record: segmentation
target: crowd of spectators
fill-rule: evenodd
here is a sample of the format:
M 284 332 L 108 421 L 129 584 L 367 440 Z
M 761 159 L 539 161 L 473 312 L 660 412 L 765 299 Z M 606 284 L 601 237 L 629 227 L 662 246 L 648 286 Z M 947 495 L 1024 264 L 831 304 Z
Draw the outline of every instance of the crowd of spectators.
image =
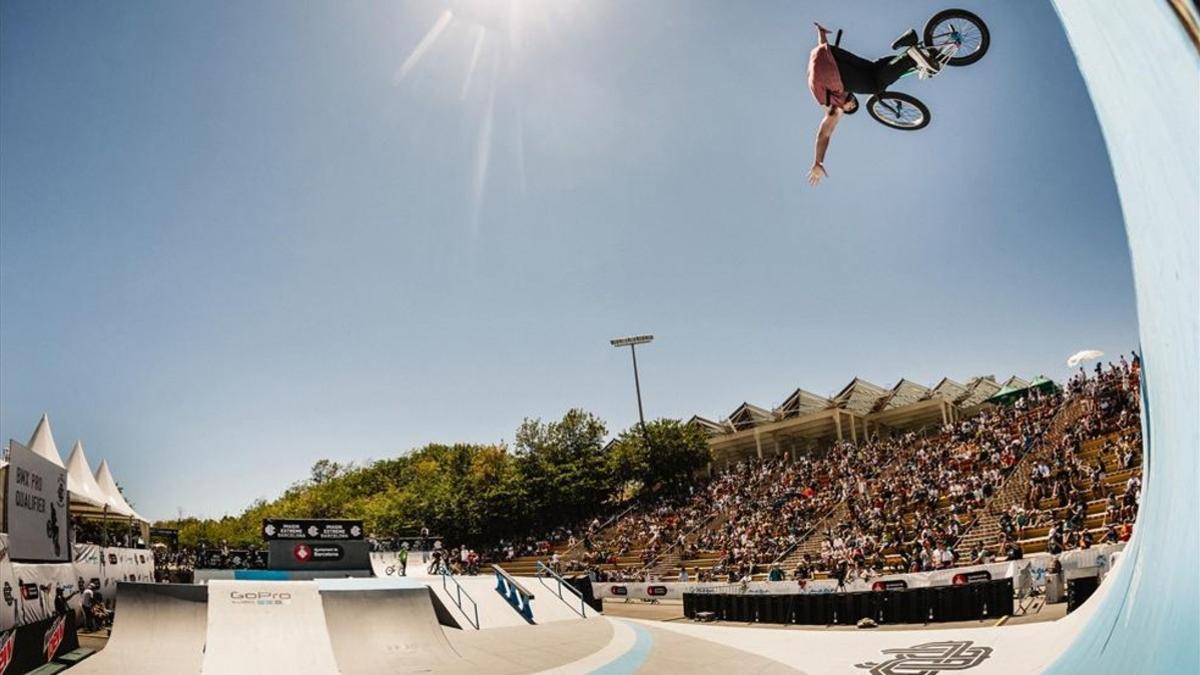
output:
M 1013 468 L 1041 437 L 1061 404 L 1060 395 L 1032 392 L 1011 406 L 985 411 L 973 417 L 945 425 L 936 437 L 910 439 L 892 448 L 893 462 L 886 475 L 860 481 L 858 488 L 846 498 L 848 516 L 824 530 L 819 557 L 803 561 L 793 575 L 803 578 L 806 573 L 825 572 L 841 581 L 894 572 L 916 572 L 942 569 L 970 562 L 984 562 L 986 557 L 973 550 L 971 558 L 966 558 L 954 547 L 962 533 L 971 525 Z
M 1141 467 L 1137 356 L 1072 378 L 1064 391 L 1030 389 L 1010 405 L 989 407 L 977 415 L 947 424 L 931 433 L 837 444 L 822 454 L 739 464 L 705 482 L 689 485 L 687 491 L 637 509 L 601 531 L 587 531 L 577 554 L 564 561 L 565 569 L 586 569 L 598 580 L 643 580 L 664 560 L 670 560 L 684 580 L 739 580 L 764 572 L 771 578 L 809 579 L 822 574 L 844 581 L 888 573 L 925 571 L 1023 557 L 1022 534 L 1048 526 L 1047 549 L 1050 553 L 1129 539 L 1140 496 L 1141 472 L 1131 471 L 1121 490 L 1110 490 L 1105 475 Z M 960 551 L 958 543 L 1020 462 L 1037 448 L 1027 499 L 1000 514 L 1001 537 Z M 820 549 L 795 557 L 788 571 L 777 563 L 819 527 Z M 1083 413 L 1054 439 L 1047 437 L 1053 419 L 1069 404 L 1076 404 Z M 1088 501 L 1104 500 L 1103 534 L 1096 536 L 1088 527 Z M 1107 436 L 1097 457 L 1084 461 L 1079 453 L 1084 441 Z M 716 557 L 712 567 L 687 569 L 689 559 Z
M 1131 362 L 1122 358 L 1105 368 L 1097 362 L 1092 378 L 1082 369 L 1068 384 L 1068 392 L 1082 405 L 1083 415 L 1033 467 L 1029 487 L 1022 502 L 1014 505 L 1001 518 L 1000 547 L 1012 547 L 1030 528 L 1049 527 L 1046 537 L 1046 550 L 1053 554 L 1074 549 L 1086 549 L 1097 543 L 1113 543 L 1129 540 L 1137 513 L 1141 492 L 1140 370 L 1140 363 L 1135 353 Z M 1088 524 L 1090 503 L 1103 502 L 1102 533 L 1097 537 Z M 1086 441 L 1101 439 L 1094 457 L 1088 458 L 1083 451 Z M 1115 490 L 1106 477 L 1120 471 L 1126 475 Z

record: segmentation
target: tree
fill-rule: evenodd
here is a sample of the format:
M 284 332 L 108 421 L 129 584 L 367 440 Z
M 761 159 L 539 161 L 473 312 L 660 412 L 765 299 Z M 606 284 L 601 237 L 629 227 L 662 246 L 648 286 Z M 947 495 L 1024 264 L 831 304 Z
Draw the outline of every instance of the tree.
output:
M 311 475 L 310 480 L 313 485 L 320 485 L 329 481 L 344 473 L 349 467 L 327 459 L 320 459 L 315 462 L 311 469 Z
M 612 451 L 612 472 L 618 481 L 641 483 L 643 493 L 661 490 L 669 490 L 686 485 L 694 472 L 706 466 L 711 459 L 707 438 L 701 429 L 672 419 L 658 419 L 647 423 L 644 434 L 640 425 L 635 425 L 619 434 Z M 650 444 L 647 448 L 647 436 Z
M 604 442 L 606 427 L 598 417 L 579 409 L 571 409 L 557 422 L 544 423 L 540 420 L 525 420 L 517 431 L 514 444 L 519 476 L 525 497 L 525 502 L 537 525 L 545 527 L 575 522 L 595 513 L 599 507 L 613 492 L 616 486 Z

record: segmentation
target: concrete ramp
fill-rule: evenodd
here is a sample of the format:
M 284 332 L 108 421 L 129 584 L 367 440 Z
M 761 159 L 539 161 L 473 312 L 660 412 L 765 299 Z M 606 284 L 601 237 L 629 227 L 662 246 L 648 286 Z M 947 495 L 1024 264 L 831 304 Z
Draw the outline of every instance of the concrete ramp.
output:
M 426 585 L 394 578 L 369 580 L 321 580 L 318 584 L 330 641 L 341 675 L 441 671 L 467 667 L 448 641 L 437 618 L 431 598 L 431 591 Z
M 207 645 L 201 672 L 205 675 L 253 675 L 272 672 L 293 675 L 338 673 L 338 668 L 329 637 L 317 581 L 241 581 L 213 580 L 208 583 Z
M 200 674 L 204 650 L 206 622 L 207 588 L 197 585 L 118 582 L 115 619 L 111 637 L 102 651 L 71 669 L 71 674 L 130 675 L 173 673 L 196 675 Z

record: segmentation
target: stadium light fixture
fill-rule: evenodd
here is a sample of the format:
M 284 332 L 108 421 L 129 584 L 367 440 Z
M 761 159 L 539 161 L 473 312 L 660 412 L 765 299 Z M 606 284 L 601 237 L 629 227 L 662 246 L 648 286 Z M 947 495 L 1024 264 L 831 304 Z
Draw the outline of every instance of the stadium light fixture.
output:
M 615 347 L 631 346 L 648 343 L 654 339 L 654 335 L 637 335 L 635 336 L 623 337 L 610 340 L 610 344 Z

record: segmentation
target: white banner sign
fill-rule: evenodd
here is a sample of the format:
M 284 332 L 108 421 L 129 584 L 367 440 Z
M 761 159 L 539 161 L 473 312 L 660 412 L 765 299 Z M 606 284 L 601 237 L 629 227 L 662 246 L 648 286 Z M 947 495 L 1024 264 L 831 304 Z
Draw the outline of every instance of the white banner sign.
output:
M 623 599 L 682 599 L 684 593 L 807 594 L 880 590 L 876 585 L 899 581 L 898 587 L 913 588 L 952 585 L 981 579 L 985 574 L 988 579 L 1013 578 L 1019 589 L 1021 582 L 1019 575 L 1023 569 L 1029 569 L 1029 584 L 1040 588 L 1045 586 L 1047 571 L 1053 559 L 1050 554 L 1039 554 L 1016 561 L 1006 561 L 918 573 L 893 574 L 865 579 L 848 579 L 840 590 L 836 579 L 825 579 L 801 581 L 757 581 L 744 583 L 712 582 L 593 582 L 593 593 L 596 598 Z M 1090 549 L 1068 551 L 1059 556 L 1066 578 L 1103 575 L 1111 567 L 1112 555 L 1123 548 L 1124 544 L 1094 546 Z
M 10 441 L 10 462 L 7 475 L 6 508 L 10 555 L 13 559 L 44 562 L 65 562 L 71 560 L 71 548 L 67 537 L 68 511 L 67 474 L 65 469 L 42 457 L 15 441 Z

